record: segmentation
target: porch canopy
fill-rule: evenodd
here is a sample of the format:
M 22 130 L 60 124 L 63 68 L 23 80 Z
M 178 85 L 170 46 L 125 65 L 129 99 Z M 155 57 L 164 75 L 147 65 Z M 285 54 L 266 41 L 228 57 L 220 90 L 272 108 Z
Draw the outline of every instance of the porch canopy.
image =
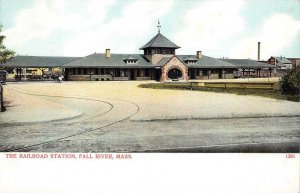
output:
M 272 69 L 276 67 L 275 66 L 267 63 L 260 62 L 254 61 L 256 60 L 246 59 L 221 59 L 221 60 L 232 64 L 236 66 L 236 68 L 241 69 L 259 69 L 268 68 Z
M 46 56 L 16 56 L 10 61 L 6 63 L 2 64 L 0 64 L 0 67 L 19 68 L 47 68 L 62 67 L 64 63 L 65 64 L 75 60 L 80 59 L 80 57 L 64 57 Z
M 225 61 L 232 64 L 236 66 L 236 69 L 240 69 L 242 72 L 243 77 L 245 76 L 245 72 L 247 72 L 248 76 L 250 76 L 251 72 L 254 71 L 256 77 L 261 77 L 261 71 L 266 70 L 268 71 L 270 77 L 271 77 L 272 71 L 275 67 L 275 65 L 267 64 L 269 63 L 258 62 L 254 60 L 248 59 L 222 59 L 222 61 Z

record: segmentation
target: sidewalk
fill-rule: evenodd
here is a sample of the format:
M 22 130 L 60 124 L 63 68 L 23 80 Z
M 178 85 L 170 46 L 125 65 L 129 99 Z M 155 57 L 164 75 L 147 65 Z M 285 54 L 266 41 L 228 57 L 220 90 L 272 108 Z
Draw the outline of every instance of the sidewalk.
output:
M 64 105 L 58 104 L 44 99 L 40 97 L 28 95 L 9 90 L 4 87 L 4 104 L 6 108 L 5 112 L 0 113 L 0 124 L 14 124 L 23 123 L 44 122 L 68 119 L 77 117 L 81 115 L 81 112 L 72 109 Z

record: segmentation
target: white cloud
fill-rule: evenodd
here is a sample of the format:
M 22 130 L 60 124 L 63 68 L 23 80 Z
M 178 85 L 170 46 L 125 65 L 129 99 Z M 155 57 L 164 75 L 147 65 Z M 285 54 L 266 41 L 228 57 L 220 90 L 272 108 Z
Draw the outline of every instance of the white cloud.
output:
M 292 17 L 286 14 L 279 13 L 272 16 L 264 21 L 262 25 L 258 27 L 258 29 L 254 35 L 244 39 L 236 45 L 231 54 L 231 57 L 246 58 L 250 58 L 257 59 L 257 42 L 260 41 L 261 43 L 261 59 L 268 59 L 272 55 L 282 55 L 284 49 L 293 44 L 293 43 L 300 34 L 300 21 L 296 20 Z
M 148 35 L 149 31 L 153 30 L 156 21 L 160 17 L 172 9 L 173 4 L 173 0 L 158 1 L 146 0 L 127 1 L 124 7 L 120 7 L 121 1 L 109 0 L 92 0 L 80 1 L 54 0 L 50 1 L 44 0 L 38 0 L 33 3 L 31 7 L 20 12 L 15 18 L 15 25 L 3 32 L 7 36 L 6 45 L 10 48 L 16 50 L 26 50 L 26 43 L 33 43 L 37 44 L 41 41 L 52 41 L 54 32 L 68 37 L 63 39 L 62 55 L 82 56 L 95 52 L 103 52 L 105 48 L 112 48 L 112 53 L 121 52 L 136 52 L 142 42 L 145 43 L 145 34 Z M 115 5 L 115 12 L 109 13 Z M 47 50 L 44 50 L 45 54 L 47 54 Z M 120 9 L 116 9 L 119 5 Z
M 80 31 L 83 29 L 88 29 L 100 23 L 105 19 L 107 12 L 108 7 L 112 6 L 116 1 L 109 0 L 111 1 L 106 1 L 88 0 L 84 1 L 84 6 L 85 13 L 74 11 L 69 6 L 80 2 L 74 1 L 70 4 L 70 1 L 64 0 L 54 0 L 50 1 L 44 0 L 36 0 L 31 7 L 20 12 L 15 18 L 15 25 L 12 27 L 2 32 L 7 36 L 6 43 L 10 48 L 17 50 L 25 47 L 28 42 L 32 41 L 36 41 L 45 40 L 51 36 L 55 31 L 72 32 Z
M 120 16 L 112 19 L 107 22 L 100 24 L 91 30 L 84 30 L 75 34 L 69 42 L 66 42 L 64 49 L 64 55 L 83 55 L 95 52 L 104 52 L 105 48 L 110 48 L 112 53 L 136 53 L 138 48 L 142 46 L 141 44 L 145 43 L 145 36 L 150 34 L 149 32 L 153 31 L 154 26 L 157 19 L 171 10 L 173 5 L 173 0 L 158 1 L 144 0 L 145 1 L 138 0 L 136 1 L 129 1 L 130 3 L 125 6 L 121 11 Z
M 246 5 L 247 1 L 224 0 L 220 1 L 198 1 L 186 3 L 192 5 L 190 9 L 185 9 L 178 12 L 178 6 L 175 7 L 175 0 L 129 0 L 125 2 L 114 0 L 88 0 L 84 1 L 78 0 L 36 0 L 31 7 L 20 12 L 15 17 L 15 25 L 3 32 L 6 36 L 5 45 L 13 50 L 34 53 L 42 41 L 44 47 L 47 43 L 55 42 L 51 46 L 53 50 L 60 49 L 56 53 L 73 56 L 82 56 L 97 52 L 103 52 L 107 48 L 111 48 L 112 53 L 136 53 L 141 46 L 157 32 L 155 28 L 157 19 L 169 16 L 181 25 L 177 26 L 174 37 L 167 37 L 182 47 L 177 53 L 194 54 L 196 50 L 202 50 L 203 54 L 217 57 L 226 56 L 233 58 L 257 58 L 257 42 L 262 41 L 261 53 L 264 60 L 271 55 L 280 55 L 285 48 L 289 48 L 299 35 L 300 31 L 300 21 L 286 14 L 278 13 L 263 21 L 261 26 L 256 26 L 256 29 L 252 29 L 252 34 L 248 33 L 249 26 L 246 26 L 246 19 L 241 14 Z M 30 51 L 26 46 L 34 43 L 36 47 Z M 41 48 L 40 52 L 47 56 L 47 48 Z M 54 34 L 58 34 L 59 38 L 55 38 Z
M 244 19 L 240 16 L 240 12 L 246 2 L 240 1 L 227 0 L 225 1 L 211 1 L 201 2 L 196 5 L 191 9 L 187 11 L 182 21 L 181 29 L 175 36 L 175 41 L 182 47 L 180 52 L 185 53 L 191 53 L 191 51 L 202 50 L 207 56 L 207 53 L 215 53 L 222 43 L 224 41 L 229 38 L 230 38 L 239 33 L 243 30 L 245 24 Z

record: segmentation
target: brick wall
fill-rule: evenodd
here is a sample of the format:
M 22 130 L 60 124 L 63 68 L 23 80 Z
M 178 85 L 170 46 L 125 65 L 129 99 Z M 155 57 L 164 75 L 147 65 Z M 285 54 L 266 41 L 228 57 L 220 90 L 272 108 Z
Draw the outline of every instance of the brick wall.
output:
M 175 68 L 179 69 L 182 73 L 182 78 L 179 80 L 183 80 L 187 81 L 189 79 L 188 74 L 188 70 L 186 66 L 176 57 L 173 57 L 170 61 L 163 66 L 162 71 L 161 80 L 162 82 L 170 80 L 168 77 L 168 73 L 171 69 Z
M 161 59 L 165 57 L 169 57 L 173 55 L 156 54 L 154 54 L 151 56 L 151 60 L 153 64 L 157 64 Z

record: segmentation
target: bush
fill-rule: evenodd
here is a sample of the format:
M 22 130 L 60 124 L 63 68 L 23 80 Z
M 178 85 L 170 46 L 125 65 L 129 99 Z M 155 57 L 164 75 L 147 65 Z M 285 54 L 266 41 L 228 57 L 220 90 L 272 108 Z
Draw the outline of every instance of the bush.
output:
M 291 94 L 295 95 L 300 93 L 300 67 L 298 67 L 296 68 L 291 70 L 288 74 L 283 77 L 280 83 L 281 87 L 281 90 L 283 94 Z

